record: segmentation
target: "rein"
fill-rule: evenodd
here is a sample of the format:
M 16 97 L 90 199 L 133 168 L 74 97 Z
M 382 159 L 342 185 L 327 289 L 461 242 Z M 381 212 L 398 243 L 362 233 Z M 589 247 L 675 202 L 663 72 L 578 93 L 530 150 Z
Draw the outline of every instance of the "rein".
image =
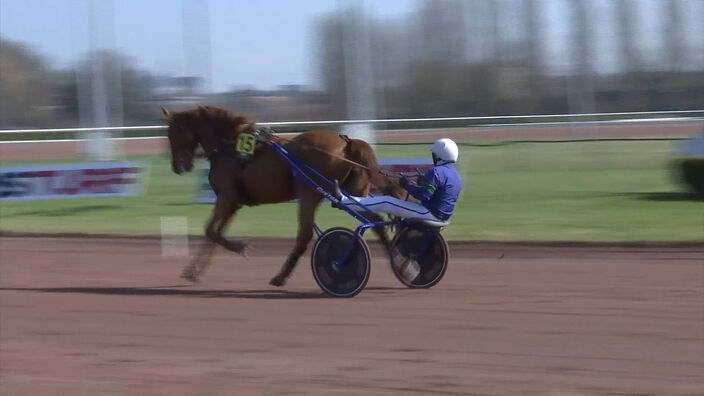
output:
M 355 166 L 365 169 L 369 171 L 375 171 L 385 176 L 390 177 L 397 177 L 400 176 L 396 173 L 391 173 L 387 171 L 382 168 L 378 168 L 375 170 L 367 166 L 339 155 L 319 148 L 311 145 L 307 145 L 306 147 L 327 155 L 334 158 L 341 160 Z M 279 137 L 269 133 L 268 138 L 273 141 L 280 144 L 287 141 Z
M 367 166 L 343 157 L 334 153 L 332 153 L 314 146 L 306 146 L 326 155 L 330 156 L 351 164 L 358 167 L 365 169 L 369 171 L 374 171 L 374 170 Z M 380 174 L 387 177 L 400 177 L 401 174 L 398 172 L 390 172 L 380 167 L 376 171 Z M 279 144 L 286 142 L 284 139 L 269 132 L 265 133 L 266 138 Z M 408 201 L 410 197 L 410 193 L 406 190 L 406 196 L 404 201 Z M 347 138 L 348 143 L 349 145 L 349 139 Z

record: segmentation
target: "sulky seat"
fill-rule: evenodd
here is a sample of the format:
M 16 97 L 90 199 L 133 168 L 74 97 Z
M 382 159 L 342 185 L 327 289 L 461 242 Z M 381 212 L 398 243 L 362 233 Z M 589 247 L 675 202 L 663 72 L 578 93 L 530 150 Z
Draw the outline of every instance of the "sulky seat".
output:
M 446 227 L 450 225 L 450 220 L 444 221 L 440 221 L 418 218 L 408 218 L 404 221 L 409 224 L 417 224 L 425 226 L 431 228 L 441 228 Z

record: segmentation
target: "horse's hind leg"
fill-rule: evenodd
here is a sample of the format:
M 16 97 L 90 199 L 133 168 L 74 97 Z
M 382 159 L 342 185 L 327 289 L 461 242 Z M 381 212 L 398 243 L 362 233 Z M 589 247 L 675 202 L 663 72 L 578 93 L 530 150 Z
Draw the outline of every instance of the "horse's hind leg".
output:
M 386 227 L 382 226 L 378 226 L 371 229 L 379 238 L 385 249 L 392 265 L 394 264 L 394 256 L 391 247 L 391 242 L 386 231 Z M 364 215 L 372 221 L 375 222 L 380 222 L 385 220 L 379 215 L 372 213 L 364 212 Z
M 305 251 L 309 243 L 313 236 L 313 224 L 315 212 L 322 198 L 318 193 L 311 190 L 305 189 L 299 201 L 299 212 L 298 216 L 299 224 L 298 232 L 296 242 L 293 249 L 277 275 L 271 279 L 270 284 L 276 286 L 283 286 L 295 267 L 300 257 Z

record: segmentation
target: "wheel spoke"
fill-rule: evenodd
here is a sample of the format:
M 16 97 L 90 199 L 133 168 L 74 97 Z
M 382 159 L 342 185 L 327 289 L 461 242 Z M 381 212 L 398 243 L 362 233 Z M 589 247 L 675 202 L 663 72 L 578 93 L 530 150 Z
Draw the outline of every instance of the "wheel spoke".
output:
M 312 271 L 318 285 L 328 294 L 339 297 L 350 297 L 359 293 L 367 283 L 370 271 L 370 264 L 369 251 L 365 241 L 355 235 L 353 231 L 342 227 L 337 227 L 325 231 L 315 244 L 311 258 Z
M 438 283 L 446 271 L 449 256 L 446 243 L 440 234 L 436 230 L 414 227 L 405 227 L 398 232 L 392 243 L 395 255 L 392 269 L 396 277 L 403 283 L 412 288 L 428 288 Z

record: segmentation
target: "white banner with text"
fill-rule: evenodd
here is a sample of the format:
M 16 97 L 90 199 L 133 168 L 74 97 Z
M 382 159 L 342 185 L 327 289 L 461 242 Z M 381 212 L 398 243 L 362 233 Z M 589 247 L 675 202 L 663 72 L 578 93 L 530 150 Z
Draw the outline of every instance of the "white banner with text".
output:
M 138 191 L 141 168 L 141 164 L 130 162 L 110 162 L 104 163 L 45 165 L 0 168 L 0 200 L 20 200 L 95 197 L 126 196 L 136 195 Z

